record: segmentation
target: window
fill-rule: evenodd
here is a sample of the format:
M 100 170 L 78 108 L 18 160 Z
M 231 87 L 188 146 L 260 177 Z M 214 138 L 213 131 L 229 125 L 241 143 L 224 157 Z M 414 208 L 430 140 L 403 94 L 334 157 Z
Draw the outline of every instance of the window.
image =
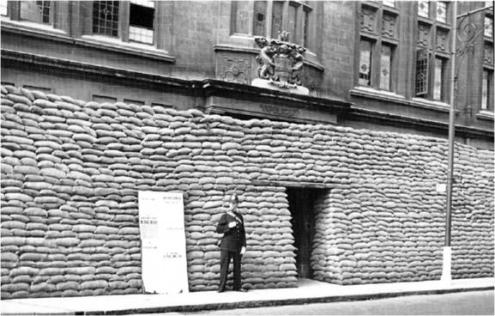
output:
M 484 15 L 483 48 L 483 53 L 481 85 L 480 110 L 483 111 L 489 111 L 493 112 L 494 108 L 493 78 L 494 66 L 494 55 L 493 32 L 494 27 L 493 20 L 493 9 L 489 10 L 486 10 Z M 493 1 L 489 5 L 493 6 Z
M 393 47 L 390 45 L 382 45 L 380 69 L 380 89 L 387 90 L 391 90 L 390 87 L 390 77 L 392 65 L 392 53 Z
M 386 0 L 382 1 L 384 5 L 392 7 L 395 7 L 395 0 Z
M 394 91 L 395 87 L 394 81 L 396 68 L 394 65 L 395 60 L 394 55 L 399 42 L 399 11 L 395 6 L 397 2 L 389 3 L 382 2 L 362 3 L 361 6 L 360 34 L 359 65 L 357 84 L 363 86 L 368 86 L 377 89 L 389 91 Z
M 249 32 L 249 7 L 251 3 L 248 1 L 232 1 L 232 11 L 237 13 L 232 15 L 233 27 L 233 33 L 248 34 Z M 260 20 L 264 20 L 264 16 L 262 16 Z
M 360 51 L 359 74 L 359 84 L 365 86 L 370 86 L 371 80 L 371 59 L 372 43 L 367 40 L 361 40 L 360 47 Z
M 426 49 L 421 49 L 417 51 L 416 66 L 416 79 L 415 84 L 416 90 L 416 96 L 425 96 L 428 92 L 428 79 L 429 59 L 428 54 Z
M 418 1 L 418 15 L 422 17 L 429 18 L 430 16 L 430 1 Z
M 154 26 L 153 27 L 154 15 L 154 1 L 131 0 L 130 5 L 129 32 L 129 40 L 132 41 L 145 43 L 149 44 L 153 44 Z
M 436 5 L 436 21 L 440 22 L 447 23 L 447 3 L 445 2 L 437 2 Z
M 0 15 L 3 16 L 7 16 L 8 14 L 8 10 L 7 5 L 8 1 L 0 1 Z
M 450 66 L 451 44 L 451 27 L 448 23 L 452 20 L 449 16 L 449 8 L 447 2 L 439 2 L 419 1 L 417 5 L 417 13 L 418 17 L 417 28 L 417 41 L 415 91 L 416 96 L 433 100 L 447 102 L 447 74 Z
M 267 2 L 265 1 L 255 1 L 254 5 L 253 34 L 255 35 L 262 36 L 266 36 L 266 20 Z
M 54 3 L 51 1 L 20 1 L 20 19 L 37 23 L 44 24 L 53 24 L 53 7 Z
M 6 16 L 12 21 L 20 22 L 25 26 L 31 29 L 41 29 L 45 31 L 51 32 L 52 30 L 58 32 L 63 31 L 67 32 L 69 28 L 69 2 L 63 1 L 12 1 L 0 0 L 0 13 L 2 16 Z
M 232 15 L 231 34 L 251 34 L 257 36 L 264 36 L 276 39 L 284 31 L 289 33 L 288 37 L 288 41 L 299 44 L 307 48 L 311 45 L 310 41 L 312 12 L 312 8 L 304 1 L 232 1 Z M 250 15 L 252 15 L 252 29 L 249 28 Z
M 93 17 L 92 30 L 93 34 L 119 38 L 124 41 L 137 42 L 147 44 L 154 44 L 154 31 L 155 1 L 139 0 L 125 1 L 127 2 L 115 1 L 93 1 Z
M 94 1 L 93 6 L 93 33 L 103 35 L 117 37 L 119 28 L 119 1 Z
M 282 31 L 283 25 L 282 27 L 283 7 L 284 3 L 281 1 L 275 1 L 274 3 L 273 1 L 272 14 L 272 22 L 271 26 L 272 30 L 271 35 L 272 38 L 277 38 L 278 36 Z
M 484 36 L 486 37 L 493 38 L 494 21 L 493 17 L 485 16 L 484 21 Z
M 481 106 L 481 110 L 487 111 L 488 110 L 493 110 L 493 76 L 493 70 L 485 69 L 483 70 L 482 85 Z
M 433 95 L 433 99 L 436 100 L 440 101 L 444 99 L 444 97 L 445 93 L 443 88 L 445 81 L 444 75 L 445 61 L 441 58 L 436 57 L 438 58 L 435 58 L 434 79 Z

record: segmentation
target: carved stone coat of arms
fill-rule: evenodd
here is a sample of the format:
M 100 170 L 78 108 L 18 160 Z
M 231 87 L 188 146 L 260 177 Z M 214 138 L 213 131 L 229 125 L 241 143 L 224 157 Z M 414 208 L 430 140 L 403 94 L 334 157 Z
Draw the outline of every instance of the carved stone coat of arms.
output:
M 255 37 L 255 41 L 261 49 L 257 61 L 259 65 L 258 70 L 258 79 L 267 80 L 271 85 L 279 88 L 294 89 L 303 88 L 301 83 L 305 48 L 293 43 L 285 41 L 286 36 L 282 35 L 276 40 L 263 37 Z

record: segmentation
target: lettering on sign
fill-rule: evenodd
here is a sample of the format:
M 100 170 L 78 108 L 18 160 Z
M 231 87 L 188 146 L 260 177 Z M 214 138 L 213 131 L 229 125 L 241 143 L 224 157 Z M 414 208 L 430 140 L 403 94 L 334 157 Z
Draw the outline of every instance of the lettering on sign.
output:
M 260 108 L 261 108 L 263 112 L 273 115 L 280 116 L 288 117 L 292 117 L 296 116 L 299 112 L 299 109 L 291 108 L 267 104 L 260 104 Z

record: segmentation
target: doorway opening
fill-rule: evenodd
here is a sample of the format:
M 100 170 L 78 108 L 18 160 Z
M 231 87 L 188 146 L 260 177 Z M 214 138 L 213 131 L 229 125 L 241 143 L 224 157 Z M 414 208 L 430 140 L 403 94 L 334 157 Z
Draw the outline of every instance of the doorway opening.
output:
M 289 187 L 286 189 L 289 205 L 289 209 L 291 213 L 291 221 L 294 237 L 294 245 L 296 249 L 296 263 L 298 278 L 302 278 L 313 279 L 313 272 L 311 266 L 311 255 L 314 233 L 315 235 L 315 209 L 314 211 L 315 201 L 327 191 L 326 189 Z

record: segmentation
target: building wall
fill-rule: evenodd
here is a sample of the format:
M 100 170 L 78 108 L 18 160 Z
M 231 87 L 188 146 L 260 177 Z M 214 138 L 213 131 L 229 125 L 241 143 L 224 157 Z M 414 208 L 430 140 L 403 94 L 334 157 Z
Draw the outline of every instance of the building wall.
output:
M 249 288 L 295 287 L 297 276 L 289 207 L 285 186 L 316 186 L 329 189 L 329 194 L 316 203 L 316 229 L 312 261 L 316 279 L 343 284 L 406 281 L 438 279 L 443 235 L 443 212 L 445 196 L 435 191 L 436 184 L 445 182 L 447 141 L 440 139 L 314 124 L 301 124 L 263 120 L 237 120 L 226 116 L 208 115 L 196 110 L 178 111 L 157 106 L 139 106 L 122 103 L 96 103 L 6 86 L 2 86 L 2 129 L 1 166 L 2 238 L 2 298 L 140 293 L 142 289 L 137 194 L 139 190 L 183 191 L 189 286 L 192 291 L 213 290 L 217 287 L 219 253 L 216 242 L 220 236 L 215 231 L 216 221 L 224 209 L 227 197 L 235 188 L 239 194 L 239 208 L 245 217 L 248 245 L 243 267 L 244 285 Z M 459 181 L 454 191 L 453 228 L 453 274 L 455 278 L 493 276 L 493 152 L 457 144 L 455 174 Z
M 92 2 L 86 1 L 62 1 L 57 4 L 57 27 L 22 21 L 11 14 L 2 17 L 2 82 L 44 87 L 58 94 L 88 100 L 95 94 L 115 98 L 119 101 L 135 97 L 147 104 L 158 103 L 161 96 L 174 98 L 157 87 L 147 87 L 147 82 L 137 80 L 136 84 L 122 83 L 122 71 L 129 71 L 181 80 L 193 80 L 216 79 L 244 84 L 248 88 L 257 74 L 257 56 L 259 52 L 252 33 L 238 35 L 232 27 L 234 15 L 232 1 L 164 1 L 156 3 L 155 18 L 155 45 L 139 45 L 114 38 L 91 35 Z M 395 40 L 398 47 L 394 61 L 394 89 L 387 91 L 358 85 L 359 39 L 363 33 L 361 24 L 362 6 L 374 7 L 379 13 L 381 4 L 376 2 L 330 1 L 309 1 L 312 12 L 310 32 L 311 44 L 305 57 L 304 82 L 313 96 L 342 99 L 353 103 L 352 108 L 365 110 L 386 118 L 389 114 L 411 119 L 423 119 L 427 128 L 409 125 L 400 127 L 421 135 L 426 129 L 437 137 L 447 137 L 446 129 L 432 131 L 439 123 L 447 125 L 449 104 L 414 97 L 415 64 L 418 27 L 416 2 L 400 2 L 400 7 L 387 9 L 397 15 Z M 493 38 L 479 36 L 464 56 L 458 58 L 459 72 L 456 94 L 457 124 L 476 132 L 461 136 L 465 141 L 485 149 L 493 149 L 493 106 L 487 111 L 480 111 L 481 96 L 481 75 L 483 68 L 493 69 L 493 51 L 486 50 L 486 44 L 493 44 Z M 4 52 L 13 52 L 33 61 L 35 55 L 53 58 L 55 62 L 75 62 L 78 67 L 92 69 L 94 77 L 80 77 L 74 72 L 66 71 L 67 79 L 61 83 L 50 67 L 37 65 L 21 68 L 5 56 Z M 459 2 L 459 13 L 483 7 L 483 2 Z M 194 100 L 177 98 L 176 107 L 180 109 L 198 107 Z M 384 119 L 382 123 L 366 125 L 371 130 L 391 130 L 391 123 Z M 337 123 L 345 126 L 364 125 L 351 115 Z M 476 13 L 466 21 L 476 23 L 481 30 L 485 13 Z M 113 68 L 114 74 L 102 80 L 96 77 L 100 68 Z M 376 28 L 372 37 L 380 38 L 382 20 L 379 14 L 374 16 Z M 253 2 L 246 20 L 252 25 Z M 452 32 L 452 26 L 444 25 Z

